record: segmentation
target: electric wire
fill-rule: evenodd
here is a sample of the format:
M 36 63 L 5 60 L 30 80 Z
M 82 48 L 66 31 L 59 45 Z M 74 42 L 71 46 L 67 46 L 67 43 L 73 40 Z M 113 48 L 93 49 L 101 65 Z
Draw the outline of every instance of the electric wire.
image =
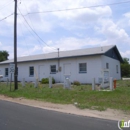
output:
M 13 15 L 15 14 L 13 13 L 9 15 L 0 20 L 0 22 L 4 20 Z
M 9 5 L 15 1 L 9 1 L 11 2 L 4 4 L 6 5 L 1 5 L 3 6 L 5 7 L 0 8 L 0 12 L 2 10 Z
M 122 2 L 119 2 L 107 4 L 96 5 L 84 7 L 75 8 L 71 8 L 58 10 L 42 11 L 40 12 L 31 12 L 24 15 L 24 16 L 32 14 L 44 13 L 48 13 L 59 12 L 66 11 L 79 10 L 87 8 L 94 8 L 104 6 L 109 6 L 123 4 L 130 3 L 130 1 L 126 1 Z
M 53 49 L 54 50 L 58 50 L 51 47 L 40 37 L 30 25 L 24 16 L 21 12 L 19 8 L 18 9 L 21 15 L 29 27 L 38 38 L 47 46 Z
M 36 37 L 36 35 L 34 35 L 34 33 L 30 30 L 30 28 L 29 28 L 29 31 L 30 33 L 33 37 Z M 42 49 L 41 42 L 39 39 L 36 38 L 40 46 L 41 46 Z M 27 26 L 27 25 L 23 23 L 26 28 L 28 28 L 29 26 Z M 21 19 L 21 18 L 20 19 Z M 22 21 L 22 20 L 21 21 Z
M 31 23 L 31 25 L 30 25 L 33 29 L 34 31 L 34 27 L 32 22 L 30 16 L 28 16 Z M 28 14 L 28 12 L 27 8 L 24 2 L 23 3 Z M 42 42 L 37 41 L 40 43 Z M 41 46 L 41 44 L 39 45 Z M 41 48 L 42 48 L 43 47 L 41 47 Z

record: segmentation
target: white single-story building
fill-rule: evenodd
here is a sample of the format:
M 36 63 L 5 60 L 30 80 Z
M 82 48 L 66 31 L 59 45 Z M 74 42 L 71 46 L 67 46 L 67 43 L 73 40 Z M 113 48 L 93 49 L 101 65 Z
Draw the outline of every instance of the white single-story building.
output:
M 114 78 L 117 79 L 121 79 L 120 62 L 124 62 L 116 46 L 114 45 L 109 45 L 111 46 L 106 46 L 93 48 L 81 49 L 77 50 L 65 51 L 60 51 L 58 57 L 58 52 L 56 52 L 45 54 L 26 56 L 17 58 L 18 64 L 18 81 L 22 81 L 23 78 L 25 78 L 25 81 L 35 81 L 38 77 L 39 81 L 43 78 L 47 78 L 51 75 L 55 80 L 57 82 L 64 82 L 65 75 L 69 75 L 70 79 L 71 82 L 78 81 L 81 83 L 90 83 L 92 82 L 92 78 L 95 78 L 97 83 L 99 82 L 99 78 L 102 77 L 102 70 L 105 69 L 109 70 L 109 76 Z M 2 80 L 5 81 L 9 78 L 10 78 L 9 69 L 9 64 L 13 63 L 14 62 L 13 58 L 12 60 L 8 60 L 3 62 L 0 62 L 0 75 L 4 75 Z

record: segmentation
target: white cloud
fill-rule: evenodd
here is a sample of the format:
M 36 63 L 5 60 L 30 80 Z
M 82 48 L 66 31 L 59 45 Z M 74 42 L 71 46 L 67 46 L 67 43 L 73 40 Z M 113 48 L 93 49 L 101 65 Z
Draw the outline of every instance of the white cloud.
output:
M 129 29 L 130 23 L 130 13 L 127 9 L 127 12 L 123 6 L 124 12 L 117 12 L 118 8 L 114 9 L 109 6 L 102 6 L 95 8 L 87 8 L 79 10 L 67 11 L 51 13 L 44 13 L 32 14 L 25 16 L 28 22 L 41 38 L 47 42 L 47 44 L 56 48 L 60 48 L 60 50 L 66 50 L 77 49 L 86 47 L 90 47 L 103 45 L 114 44 L 118 45 L 120 48 L 123 47 L 122 52 L 123 55 L 129 56 L 129 51 L 124 51 L 126 50 L 125 46 L 130 47 L 130 33 Z M 27 14 L 29 12 L 37 12 L 53 10 L 59 10 L 73 8 L 84 7 L 109 3 L 117 2 L 117 0 L 103 1 L 105 0 L 61 0 L 33 0 L 23 1 L 21 0 L 21 5 L 19 0 L 18 5 L 20 9 L 23 14 Z M 18 15 L 18 56 L 25 55 L 29 55 L 57 51 L 49 48 L 44 45 L 44 47 L 38 42 L 38 38 L 30 29 L 22 17 Z M 14 17 L 12 16 L 5 20 L 0 23 L 0 37 L 1 39 L 0 48 L 9 51 L 11 57 L 13 57 L 13 49 L 12 45 L 13 41 L 13 29 Z M 14 1 L 6 8 L 0 11 L 0 19 L 8 15 L 12 12 L 14 12 Z M 2 6 L 10 1 L 5 0 L 0 2 L 0 6 Z M 19 14 L 19 10 L 18 13 Z
M 130 51 L 123 51 L 125 52 L 121 52 L 122 57 L 129 58 L 130 60 Z
M 51 41 L 47 42 L 48 45 L 53 46 L 56 48 L 60 48 L 60 50 L 70 50 L 79 49 L 85 47 L 86 49 L 86 47 L 91 45 L 92 46 L 97 46 L 101 44 L 101 40 L 99 39 L 86 38 L 82 39 L 84 38 L 81 39 L 73 37 L 65 37 L 60 39 L 54 43 Z M 45 48 L 45 50 L 43 47 L 44 51 L 46 50 L 47 53 L 47 48 L 49 47 Z M 50 50 L 49 51 L 50 53 Z
M 130 18 L 130 12 L 125 13 L 124 15 L 126 18 Z
M 103 42 L 106 44 L 116 44 L 120 45 L 119 44 L 123 45 L 124 44 L 129 44 L 130 46 L 129 40 L 130 42 L 130 37 L 124 29 L 119 26 L 117 25 L 119 24 L 114 23 L 112 19 L 102 19 L 98 22 L 100 23 L 100 27 L 97 27 L 96 30 L 100 32 L 99 33 L 103 34 L 105 36 L 106 40 Z

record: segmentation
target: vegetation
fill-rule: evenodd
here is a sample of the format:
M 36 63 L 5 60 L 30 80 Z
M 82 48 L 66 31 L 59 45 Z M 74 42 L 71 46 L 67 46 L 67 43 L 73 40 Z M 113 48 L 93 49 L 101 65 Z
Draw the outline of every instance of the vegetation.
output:
M 41 81 L 42 84 L 49 84 L 49 78 L 43 78 Z M 53 77 L 52 79 L 52 83 L 54 84 L 55 83 L 55 79 Z
M 92 91 L 91 89 L 91 85 L 82 85 L 78 86 L 74 85 L 70 88 L 72 89 L 64 89 L 62 85 L 57 85 L 55 84 L 51 87 L 53 88 L 49 88 L 48 84 L 40 84 L 39 82 L 39 87 L 35 88 L 34 89 L 34 85 L 32 83 L 28 83 L 27 82 L 26 87 L 22 87 L 20 83 L 19 85 L 19 89 L 15 91 L 11 91 L 10 93 L 10 88 L 8 85 L 7 87 L 5 83 L 0 83 L 0 94 L 1 94 L 12 97 L 24 97 L 28 99 L 36 99 L 38 100 L 50 102 L 64 104 L 75 104 L 78 108 L 85 109 L 83 108 L 96 109 L 101 111 L 108 108 L 117 109 L 128 111 L 130 111 L 130 81 L 125 81 L 119 80 L 121 81 L 117 81 L 117 86 L 116 90 L 112 91 Z
M 129 59 L 127 58 L 123 58 L 124 63 L 121 64 L 121 73 L 122 77 L 130 77 L 130 68 Z
M 74 81 L 73 84 L 79 86 L 80 84 L 80 82 L 78 81 Z
M 9 53 L 8 52 L 4 50 L 5 51 L 0 51 L 0 62 L 7 60 L 8 60 Z

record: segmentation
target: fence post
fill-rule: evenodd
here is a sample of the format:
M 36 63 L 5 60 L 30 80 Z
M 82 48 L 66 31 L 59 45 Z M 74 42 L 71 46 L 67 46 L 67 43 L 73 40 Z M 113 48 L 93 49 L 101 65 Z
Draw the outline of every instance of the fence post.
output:
M 110 90 L 113 90 L 113 77 L 110 77 Z
M 38 79 L 35 80 L 35 85 L 34 86 L 35 88 L 38 87 Z
M 49 76 L 49 88 L 52 88 L 52 78 L 53 77 Z
M 92 81 L 92 90 L 95 90 L 95 78 L 93 78 Z
M 66 87 L 69 88 L 70 88 L 70 83 L 69 78 L 66 78 Z
M 22 83 L 22 87 L 25 87 L 25 78 L 23 78 Z

